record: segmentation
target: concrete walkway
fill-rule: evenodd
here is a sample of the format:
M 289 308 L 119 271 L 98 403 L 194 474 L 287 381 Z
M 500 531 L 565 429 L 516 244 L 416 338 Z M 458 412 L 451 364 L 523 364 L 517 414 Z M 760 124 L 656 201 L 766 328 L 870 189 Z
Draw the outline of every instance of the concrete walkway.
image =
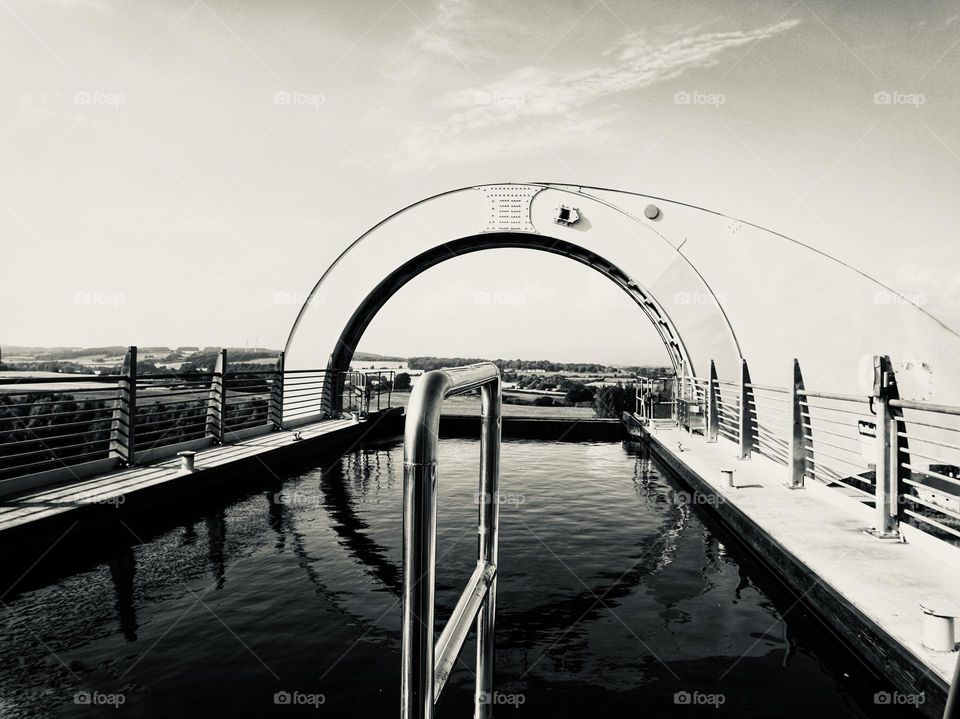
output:
M 878 657 L 874 664 L 904 663 L 911 671 L 889 666 L 875 666 L 905 693 L 921 692 L 928 683 L 940 689 L 944 696 L 926 698 L 929 711 L 942 704 L 954 671 L 958 653 L 938 653 L 922 647 L 920 600 L 935 598 L 960 602 L 960 549 L 908 527 L 904 529 L 906 542 L 875 539 L 862 531 L 872 524 L 872 509 L 808 477 L 804 489 L 792 490 L 786 488 L 787 468 L 759 454 L 744 462 L 736 459 L 736 445 L 722 438 L 714 444 L 675 428 L 655 428 L 647 436 L 656 453 L 683 476 L 695 476 L 702 484 L 690 483 L 702 496 L 693 495 L 692 500 L 710 504 L 739 533 L 747 544 L 756 547 L 768 542 L 772 549 L 761 550 L 769 564 L 791 563 L 800 567 L 790 581 L 801 597 L 818 610 L 821 603 L 844 605 L 827 609 L 827 616 L 846 613 L 863 621 L 863 627 L 832 626 L 869 658 Z M 720 469 L 735 469 L 735 488 L 727 487 Z M 894 649 L 876 645 L 890 641 Z
M 260 458 L 265 460 L 270 456 L 301 441 L 304 447 L 321 438 L 335 439 L 339 435 L 353 431 L 365 431 L 367 424 L 344 419 L 324 421 L 299 427 L 295 431 L 277 431 L 239 442 L 196 451 L 194 472 L 184 472 L 177 457 L 142 466 L 138 466 L 68 483 L 27 492 L 0 500 L 0 540 L 6 534 L 28 525 L 58 518 L 68 513 L 99 508 L 110 508 L 124 505 L 138 493 L 188 477 L 199 482 L 216 469 L 245 460 Z

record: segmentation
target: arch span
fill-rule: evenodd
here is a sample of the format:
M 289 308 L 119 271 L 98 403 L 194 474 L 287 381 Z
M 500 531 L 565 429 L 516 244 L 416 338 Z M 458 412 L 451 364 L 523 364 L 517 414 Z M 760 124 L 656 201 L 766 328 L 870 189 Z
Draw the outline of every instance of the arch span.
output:
M 405 282 L 446 259 L 491 248 L 529 248 L 563 255 L 594 268 L 628 293 L 643 312 L 637 316 L 653 323 L 676 367 L 683 363 L 692 374 L 704 374 L 714 359 L 720 377 L 738 377 L 740 358 L 748 358 L 754 382 L 785 385 L 792 376 L 792 358 L 800 359 L 808 384 L 829 391 L 850 391 L 860 355 L 880 352 L 939 371 L 937 388 L 958 388 L 954 358 L 960 350 L 960 338 L 930 315 L 863 273 L 809 247 L 761 227 L 691 205 L 638 194 L 575 186 L 534 183 L 487 185 L 454 190 L 420 201 L 385 219 L 349 246 L 321 277 L 299 313 L 286 345 L 286 366 L 292 369 L 318 368 L 346 369 L 364 330 L 381 307 Z

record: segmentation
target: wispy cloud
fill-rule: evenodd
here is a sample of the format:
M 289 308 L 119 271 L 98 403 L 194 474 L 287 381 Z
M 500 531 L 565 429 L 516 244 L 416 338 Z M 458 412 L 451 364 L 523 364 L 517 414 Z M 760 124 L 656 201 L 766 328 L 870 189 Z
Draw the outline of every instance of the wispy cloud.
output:
M 402 138 L 398 149 L 383 159 L 389 169 L 400 171 L 420 168 L 446 162 L 467 161 L 484 157 L 490 150 L 507 149 L 520 153 L 540 151 L 526 136 L 516 140 L 518 130 L 526 130 L 550 141 L 561 140 L 568 142 L 578 136 L 595 137 L 595 131 L 612 123 L 609 106 L 619 95 L 678 78 L 691 71 L 717 65 L 725 51 L 772 38 L 796 27 L 800 21 L 792 18 L 769 26 L 748 30 L 703 32 L 701 28 L 676 34 L 672 39 L 656 41 L 643 33 L 631 33 L 618 40 L 605 55 L 605 64 L 573 72 L 529 66 L 515 70 L 503 78 L 468 88 L 447 92 L 434 102 L 435 108 L 447 113 L 443 119 L 414 126 Z M 496 137 L 508 127 L 514 135 L 510 138 Z M 456 2 L 456 12 L 463 12 L 463 6 Z M 456 27 L 447 20 L 445 27 Z M 449 42 L 459 44 L 454 36 Z

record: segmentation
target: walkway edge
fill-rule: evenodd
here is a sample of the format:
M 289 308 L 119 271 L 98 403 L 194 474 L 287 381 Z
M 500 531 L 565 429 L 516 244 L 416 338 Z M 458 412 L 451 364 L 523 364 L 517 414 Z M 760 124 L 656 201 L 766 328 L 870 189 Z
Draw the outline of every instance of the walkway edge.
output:
M 802 603 L 806 604 L 829 630 L 833 632 L 900 691 L 906 694 L 924 693 L 926 699 L 920 708 L 925 715 L 938 718 L 942 716 L 949 685 L 940 674 L 863 612 L 848 597 L 829 584 L 806 564 L 684 462 L 656 436 L 642 428 L 643 440 L 659 460 L 667 466 L 681 482 L 705 498 L 700 503 L 705 509 L 713 511 L 744 545 L 789 586 Z

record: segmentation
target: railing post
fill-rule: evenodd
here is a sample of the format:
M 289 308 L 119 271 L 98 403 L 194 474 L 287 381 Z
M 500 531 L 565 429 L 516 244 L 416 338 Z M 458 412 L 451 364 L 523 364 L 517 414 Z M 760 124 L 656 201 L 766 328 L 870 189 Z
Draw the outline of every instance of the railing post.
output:
M 796 489 L 804 487 L 805 478 L 810 470 L 807 450 L 810 445 L 808 441 L 808 432 L 804 425 L 804 415 L 809 413 L 807 406 L 802 375 L 798 360 L 794 357 L 793 364 L 793 376 L 790 388 L 791 434 L 790 432 L 788 453 L 789 461 L 789 474 L 786 485 L 789 489 Z
M 207 402 L 206 427 L 206 436 L 212 438 L 216 444 L 223 444 L 225 435 L 224 429 L 226 412 L 226 390 L 224 377 L 227 365 L 227 350 L 222 348 L 218 355 L 211 380 L 211 384 Z
M 874 361 L 879 382 L 875 385 L 877 390 L 873 400 L 876 416 L 875 522 L 871 534 L 879 538 L 899 538 L 898 524 L 899 506 L 900 444 L 897 437 L 897 423 L 892 409 L 889 404 L 890 400 L 899 398 L 894 370 L 889 356 L 880 356 Z
M 753 429 L 750 412 L 750 378 L 747 361 L 742 358 L 741 363 L 741 374 L 739 388 L 739 421 L 738 426 L 739 452 L 738 459 L 743 460 L 750 459 L 754 442 Z
M 679 417 L 679 402 L 680 384 L 679 377 L 675 374 L 673 381 L 673 387 L 671 409 L 671 420 L 679 425 L 680 418 Z
M 719 433 L 719 396 L 718 379 L 714 361 L 711 358 L 709 377 L 706 393 L 706 419 L 707 423 L 706 432 L 706 441 L 711 442 L 717 442 Z
M 137 373 L 137 346 L 130 346 L 125 355 L 118 383 L 118 391 L 111 422 L 109 456 L 119 458 L 122 463 L 131 466 L 135 464 L 136 432 L 136 395 Z
M 346 373 L 349 372 L 349 365 L 346 370 L 342 370 L 328 366 L 324 375 L 321 393 L 321 413 L 328 418 L 340 417 L 345 410 L 342 396 Z
M 479 561 L 498 566 L 499 506 L 499 467 L 501 436 L 502 392 L 501 383 L 498 378 L 495 382 L 484 384 L 481 388 L 481 410 L 482 420 L 480 482 L 479 535 Z M 496 596 L 497 580 L 495 575 L 489 587 L 488 594 L 476 619 L 477 639 L 477 666 L 475 688 L 475 719 L 491 719 L 493 710 Z
M 273 382 L 271 388 L 268 413 L 268 421 L 272 424 L 275 429 L 282 429 L 283 423 L 284 379 L 284 364 L 285 358 L 284 351 L 280 351 L 275 366 Z

